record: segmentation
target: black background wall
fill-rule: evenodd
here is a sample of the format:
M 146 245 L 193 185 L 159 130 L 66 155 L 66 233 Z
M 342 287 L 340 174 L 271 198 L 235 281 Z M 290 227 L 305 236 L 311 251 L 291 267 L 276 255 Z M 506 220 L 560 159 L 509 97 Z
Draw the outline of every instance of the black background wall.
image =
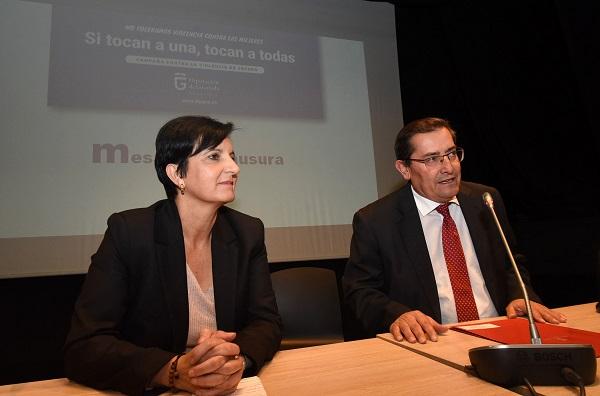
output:
M 596 272 L 600 249 L 600 220 L 597 196 L 600 150 L 598 100 L 599 77 L 597 60 L 600 10 L 597 3 L 578 0 L 494 1 L 398 1 L 396 7 L 400 75 L 405 122 L 424 116 L 440 116 L 450 120 L 458 132 L 459 144 L 465 147 L 462 178 L 496 186 L 503 196 L 523 252 L 527 255 L 535 286 L 548 305 L 557 306 L 595 300 L 597 292 Z
M 596 270 L 600 259 L 600 213 L 596 194 L 600 169 L 599 107 L 598 42 L 600 35 L 600 13 L 596 2 L 579 0 L 533 1 L 397 1 L 391 1 L 396 7 L 400 75 L 405 122 L 424 116 L 437 116 L 449 119 L 458 132 L 459 142 L 467 151 L 462 173 L 465 179 L 496 186 L 502 193 L 523 252 L 527 255 L 535 287 L 548 305 L 553 307 L 595 301 L 598 293 Z M 0 384 L 58 377 L 62 376 L 61 347 L 67 332 L 71 310 L 85 276 L 71 276 L 0 280 L 0 310 L 3 318 L 0 335 L 3 342 Z M 334 267 L 341 273 L 345 260 L 328 260 L 321 262 L 293 263 Z M 346 321 L 348 334 L 356 333 L 352 321 Z

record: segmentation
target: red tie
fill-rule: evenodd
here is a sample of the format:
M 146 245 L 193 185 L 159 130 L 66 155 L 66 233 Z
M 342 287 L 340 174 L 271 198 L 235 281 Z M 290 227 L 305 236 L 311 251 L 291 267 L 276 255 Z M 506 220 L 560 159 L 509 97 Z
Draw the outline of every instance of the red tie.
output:
M 444 255 L 455 300 L 458 321 L 461 322 L 479 319 L 477 308 L 474 298 L 467 269 L 466 262 L 460 239 L 456 225 L 449 212 L 449 203 L 439 205 L 436 209 L 439 213 L 443 215 L 442 234 L 442 239 Z

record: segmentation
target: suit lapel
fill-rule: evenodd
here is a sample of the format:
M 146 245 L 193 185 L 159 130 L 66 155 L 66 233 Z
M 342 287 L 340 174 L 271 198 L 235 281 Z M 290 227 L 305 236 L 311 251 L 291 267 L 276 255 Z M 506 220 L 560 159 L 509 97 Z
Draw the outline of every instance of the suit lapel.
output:
M 219 329 L 226 331 L 235 331 L 236 286 L 238 270 L 236 266 L 238 262 L 238 252 L 239 250 L 236 235 L 224 213 L 225 208 L 220 209 L 213 227 L 211 243 L 212 253 L 213 283 L 213 288 L 215 295 L 215 307 L 217 324 Z
M 169 321 L 172 325 L 173 351 L 185 351 L 189 323 L 187 285 L 185 250 L 181 223 L 176 206 L 172 200 L 167 200 L 157 211 L 155 219 L 155 229 L 156 259 L 162 285 L 162 289 L 169 314 Z
M 441 312 L 439 304 L 439 297 L 432 265 L 415 201 L 412 195 L 412 190 L 408 184 L 402 191 L 397 202 L 397 217 L 396 221 L 399 233 L 399 240 L 404 246 L 404 250 L 410 258 L 410 262 L 414 270 L 421 285 L 421 289 L 424 293 L 430 306 L 437 316 L 436 320 L 441 320 Z

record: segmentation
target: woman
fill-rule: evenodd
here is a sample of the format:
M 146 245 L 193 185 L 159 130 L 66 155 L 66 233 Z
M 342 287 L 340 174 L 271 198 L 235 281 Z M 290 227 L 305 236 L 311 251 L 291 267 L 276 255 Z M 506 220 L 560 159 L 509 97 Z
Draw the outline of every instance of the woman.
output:
M 281 338 L 281 325 L 271 284 L 264 241 L 264 228 L 261 221 L 224 206 L 235 198 L 235 187 L 239 172 L 230 137 L 233 127 L 231 123 L 224 124 L 208 117 L 184 116 L 169 121 L 160 130 L 156 139 L 155 167 L 159 179 L 164 186 L 168 199 L 160 201 L 147 208 L 129 210 L 111 215 L 104 238 L 92 261 L 74 312 L 71 329 L 65 345 L 66 375 L 73 380 L 96 388 L 117 390 L 129 394 L 141 394 L 150 388 L 169 387 L 205 394 L 225 394 L 234 390 L 244 373 L 254 375 L 277 351 Z

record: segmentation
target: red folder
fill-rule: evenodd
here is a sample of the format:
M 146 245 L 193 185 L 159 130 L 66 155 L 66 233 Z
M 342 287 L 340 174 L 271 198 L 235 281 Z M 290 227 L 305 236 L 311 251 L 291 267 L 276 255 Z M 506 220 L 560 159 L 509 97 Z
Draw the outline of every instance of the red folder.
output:
M 516 318 L 479 323 L 476 325 L 469 325 L 452 327 L 453 330 L 476 336 L 497 342 L 510 345 L 515 344 L 531 344 L 531 338 L 528 321 L 523 318 Z M 595 351 L 596 357 L 600 357 L 600 333 L 590 331 L 567 327 L 563 325 L 555 325 L 544 323 L 536 323 L 537 328 L 543 344 L 591 344 Z M 485 326 L 480 325 L 489 325 L 489 328 L 480 328 Z

